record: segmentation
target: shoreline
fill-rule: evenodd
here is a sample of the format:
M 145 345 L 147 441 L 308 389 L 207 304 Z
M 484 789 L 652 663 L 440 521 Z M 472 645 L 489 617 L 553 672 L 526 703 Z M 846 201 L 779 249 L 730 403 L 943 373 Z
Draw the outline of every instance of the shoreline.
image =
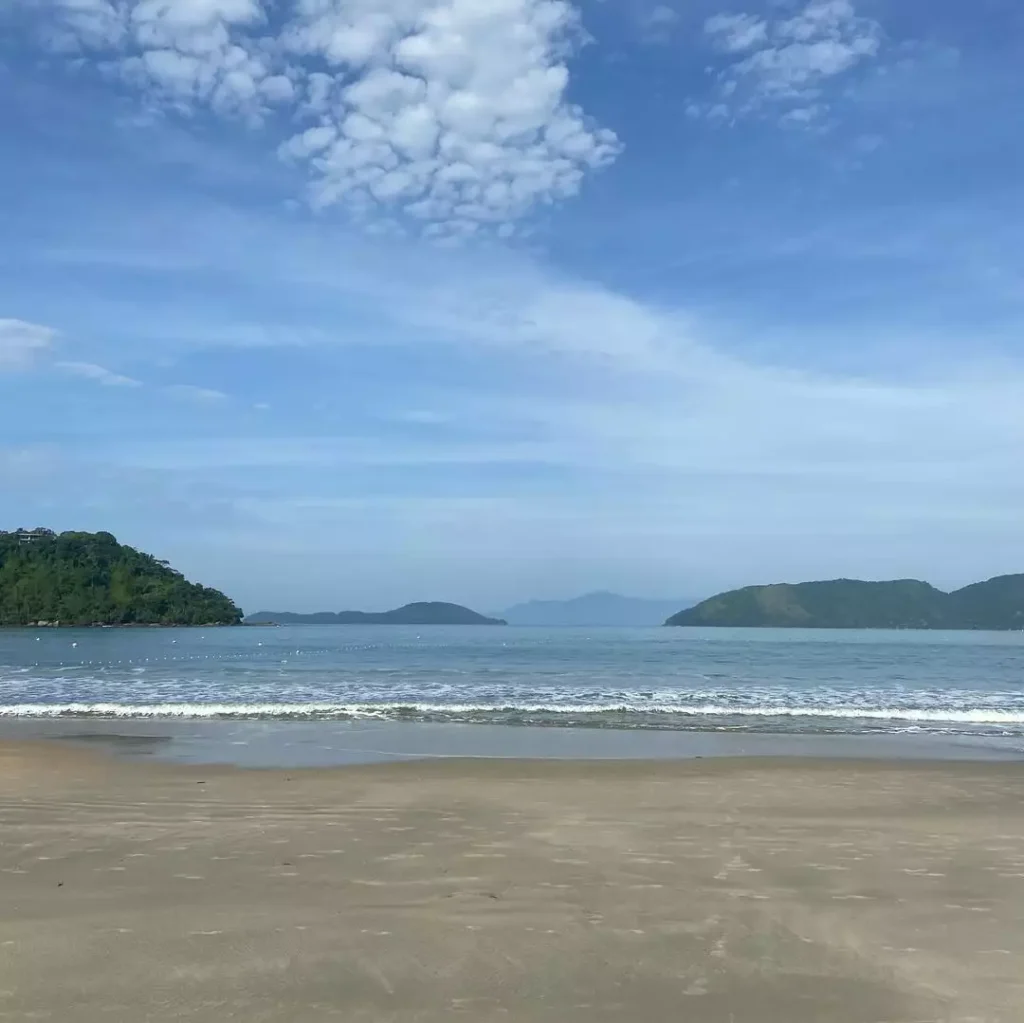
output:
M 218 764 L 259 768 L 329 768 L 360 764 L 454 760 L 621 762 L 670 763 L 718 759 L 766 762 L 775 759 L 910 762 L 1024 762 L 1024 738 L 966 735 L 789 733 L 583 728 L 552 726 L 424 723 L 416 722 L 70 718 L 0 718 L 0 742 L 42 740 L 50 744 L 102 750 L 120 758 L 182 764 Z
M 303 622 L 283 621 L 251 622 L 243 620 L 236 622 L 220 622 L 201 624 L 173 623 L 78 623 L 32 622 L 17 624 L 0 624 L 0 631 L 37 629 L 58 630 L 81 629 L 135 629 L 150 628 L 173 629 L 214 628 L 331 628 L 335 627 L 358 628 L 367 627 L 440 629 L 494 627 L 512 630 L 596 631 L 613 633 L 617 631 L 661 631 L 667 629 L 673 632 L 749 632 L 755 634 L 780 633 L 901 634 L 989 634 L 997 636 L 1024 634 L 1024 629 L 1015 626 L 989 627 L 947 625 L 937 626 L 886 626 L 796 625 L 727 625 L 710 623 L 671 625 L 667 622 L 645 625 L 583 625 L 571 624 L 541 625 L 519 624 L 500 621 L 476 622 L 398 622 L 362 621 L 340 622 Z
M 202 629 L 237 628 L 247 624 L 243 622 L 222 622 L 199 624 L 167 623 L 158 622 L 150 623 L 127 622 L 115 623 L 99 623 L 30 622 L 21 624 L 8 624 L 0 625 L 0 630 L 47 630 L 51 631 L 115 629 L 122 630 L 155 629 Z
M 442 760 L 294 770 L 127 761 L 82 746 L 0 740 L 0 904 L 0 1011 L 14 1018 L 219 1023 L 224 1019 L 438 1023 L 450 1020 L 528 1023 L 874 1023 L 1016 1023 L 1024 995 L 1024 821 L 1020 764 L 783 758 L 658 761 Z
M 105 772 L 139 771 L 168 779 L 196 776 L 272 777 L 277 776 L 399 778 L 439 778 L 467 775 L 494 777 L 636 778 L 724 773 L 739 771 L 784 773 L 789 771 L 871 773 L 899 772 L 991 776 L 1024 779 L 1024 758 L 871 756 L 777 751 L 770 754 L 733 752 L 683 757 L 549 757 L 458 754 L 395 757 L 308 764 L 258 764 L 221 760 L 177 759 L 156 757 L 132 748 L 160 740 L 157 736 L 82 734 L 74 736 L 39 736 L 15 737 L 0 733 L 0 765 L 14 761 L 32 761 L 33 769 L 61 773 L 71 766 Z

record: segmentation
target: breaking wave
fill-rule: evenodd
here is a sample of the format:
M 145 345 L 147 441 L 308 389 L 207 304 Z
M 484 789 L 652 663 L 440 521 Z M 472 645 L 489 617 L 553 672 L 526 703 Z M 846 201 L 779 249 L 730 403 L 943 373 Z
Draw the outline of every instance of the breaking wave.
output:
M 1018 731 L 1024 724 L 1024 710 L 984 707 L 948 708 L 938 707 L 920 708 L 842 705 L 832 706 L 781 705 L 741 706 L 722 704 L 682 705 L 650 701 L 622 703 L 449 703 L 399 701 L 389 702 L 181 702 L 141 703 L 89 702 L 0 704 L 0 717 L 23 718 L 98 717 L 120 719 L 212 719 L 380 721 L 408 721 L 466 723 L 607 725 L 617 727 L 700 727 L 700 723 L 748 719 L 802 719 L 920 724 L 995 726 Z

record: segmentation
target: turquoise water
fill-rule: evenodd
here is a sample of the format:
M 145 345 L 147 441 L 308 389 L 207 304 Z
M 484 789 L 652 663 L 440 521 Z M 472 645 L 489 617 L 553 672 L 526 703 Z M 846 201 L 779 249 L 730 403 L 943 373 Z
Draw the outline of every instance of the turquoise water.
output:
M 1004 633 L 763 630 L 312 627 L 201 629 L 0 630 L 0 718 L 55 718 L 403 721 L 729 732 L 879 733 L 1024 736 L 1024 633 Z

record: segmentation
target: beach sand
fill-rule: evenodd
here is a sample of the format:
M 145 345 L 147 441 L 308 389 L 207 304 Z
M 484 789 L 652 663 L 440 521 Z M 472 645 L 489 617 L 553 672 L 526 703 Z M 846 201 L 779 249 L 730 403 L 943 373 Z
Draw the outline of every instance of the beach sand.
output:
M 916 1021 L 1019 1023 L 1024 1017 L 1024 765 L 746 760 L 663 762 L 444 761 L 306 771 L 241 770 L 120 761 L 55 743 L 0 743 L 0 1019 L 70 1021 L 418 1021 L 620 1021 L 632 1023 L 905 1023 Z

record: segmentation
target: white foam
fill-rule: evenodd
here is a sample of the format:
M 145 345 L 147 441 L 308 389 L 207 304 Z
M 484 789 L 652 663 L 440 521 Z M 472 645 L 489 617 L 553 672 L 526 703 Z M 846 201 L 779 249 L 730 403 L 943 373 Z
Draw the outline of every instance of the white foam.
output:
M 366 703 L 312 702 L 292 703 L 270 702 L 167 702 L 143 704 L 96 702 L 0 704 L 0 717 L 17 718 L 95 717 L 212 719 L 219 718 L 281 718 L 392 719 L 411 716 L 452 719 L 499 715 L 523 715 L 575 717 L 621 714 L 699 718 L 797 718 L 954 723 L 1007 726 L 1024 724 L 1024 711 L 989 708 L 913 708 L 837 705 L 832 707 L 781 705 L 733 706 L 722 704 L 683 705 L 650 701 L 576 704 L 528 703 L 439 703 L 398 701 Z

